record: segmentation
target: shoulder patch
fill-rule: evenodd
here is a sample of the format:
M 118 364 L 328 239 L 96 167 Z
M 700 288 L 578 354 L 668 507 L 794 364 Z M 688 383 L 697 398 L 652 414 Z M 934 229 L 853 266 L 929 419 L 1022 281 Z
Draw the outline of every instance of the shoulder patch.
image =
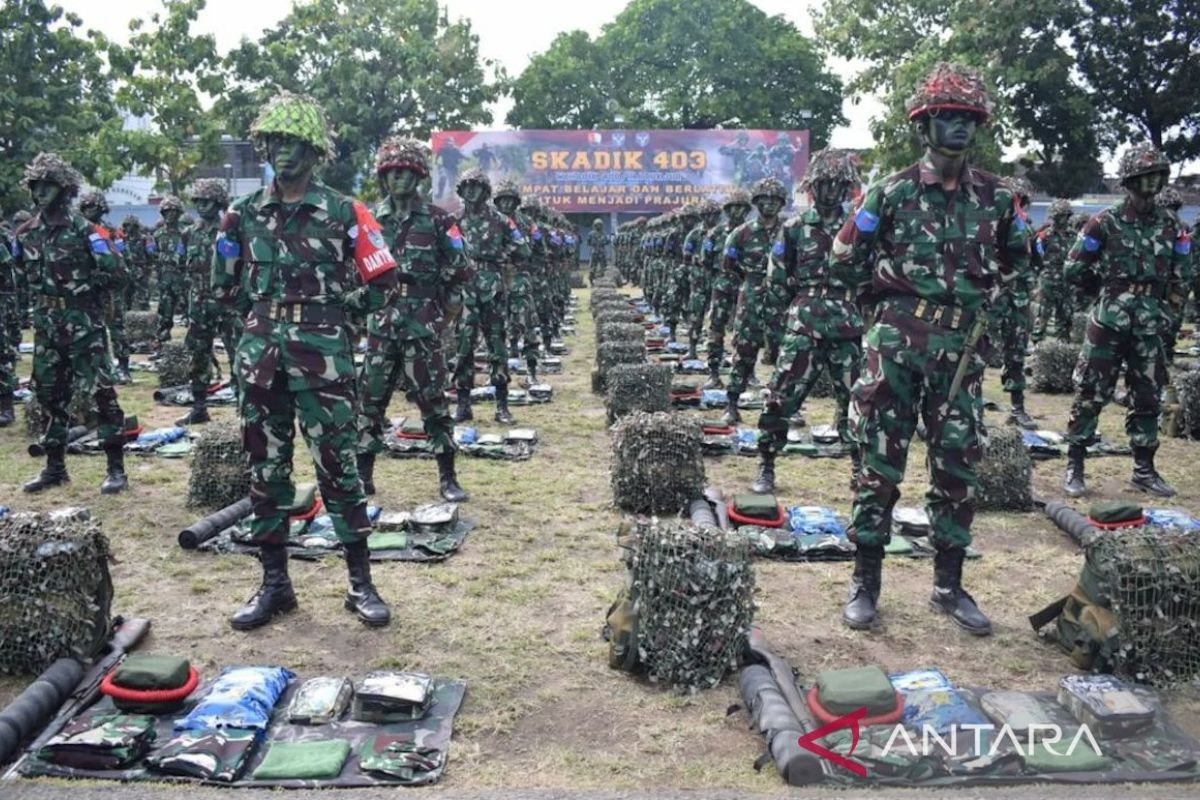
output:
M 1096 252 L 1100 250 L 1101 246 L 1101 241 L 1089 235 L 1084 235 L 1082 241 L 1083 249 L 1087 252 Z
M 773 256 L 778 257 L 782 257 L 785 252 L 785 246 L 783 242 L 778 239 L 774 244 L 771 251 Z
M 864 208 L 860 208 L 856 213 L 854 219 L 855 227 L 859 230 L 866 233 L 874 232 L 878 227 L 880 221 L 878 216 Z
M 94 231 L 88 235 L 91 253 L 98 255 L 107 255 L 112 253 L 106 233 Z

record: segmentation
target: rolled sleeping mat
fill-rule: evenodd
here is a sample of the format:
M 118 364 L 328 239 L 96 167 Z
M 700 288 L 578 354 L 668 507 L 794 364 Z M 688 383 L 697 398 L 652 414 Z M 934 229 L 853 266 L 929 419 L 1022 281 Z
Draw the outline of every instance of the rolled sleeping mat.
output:
M 726 530 L 730 528 L 730 524 L 728 516 L 728 511 L 722 490 L 719 487 L 711 486 L 705 489 L 704 497 L 712 505 L 717 521 L 718 527 Z
M 177 393 L 184 390 L 190 390 L 190 384 L 186 384 L 172 387 L 165 387 L 153 390 L 153 399 L 157 402 L 163 402 L 167 400 L 172 396 Z
M 1044 511 L 1045 515 L 1078 544 L 1082 546 L 1087 544 L 1099 534 L 1099 529 L 1092 525 L 1087 518 L 1068 505 L 1058 501 L 1046 501 Z
M 91 430 L 86 426 L 81 425 L 70 427 L 67 434 L 67 440 L 68 444 L 75 442 L 87 436 Z M 27 452 L 32 457 L 42 457 L 46 454 L 45 449 L 41 442 L 34 442 L 29 445 Z
M 769 668 L 755 663 L 743 669 L 739 681 L 741 695 L 750 715 L 752 727 L 766 738 L 770 755 L 780 774 L 789 785 L 808 785 L 823 781 L 825 776 L 820 758 L 814 753 L 799 746 L 799 739 L 805 732 L 804 727 L 791 710 Z
M 195 549 L 205 542 L 213 538 L 252 513 L 251 499 L 247 497 L 198 520 L 178 533 L 178 543 L 182 549 Z
M 0 765 L 9 762 L 18 754 L 22 743 L 44 728 L 53 718 L 66 699 L 70 696 L 84 675 L 84 666 L 73 658 L 61 658 L 54 662 L 0 712 Z
M 687 513 L 691 520 L 692 524 L 698 527 L 718 527 L 717 519 L 712 507 L 708 500 L 704 498 L 696 498 L 689 504 Z

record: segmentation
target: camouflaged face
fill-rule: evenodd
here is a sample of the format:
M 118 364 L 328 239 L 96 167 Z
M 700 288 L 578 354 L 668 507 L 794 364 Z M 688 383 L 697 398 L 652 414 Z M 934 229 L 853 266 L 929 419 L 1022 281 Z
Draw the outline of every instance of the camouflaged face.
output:
M 759 180 L 754 185 L 751 192 L 752 200 L 756 200 L 761 197 L 774 197 L 785 202 L 787 201 L 787 192 L 785 187 L 781 181 L 773 177 L 768 177 Z
M 177 196 L 169 195 L 161 202 L 159 209 L 161 214 L 168 211 L 175 211 L 182 214 L 184 207 L 182 202 Z
M 459 179 L 456 185 L 456 191 L 461 194 L 462 189 L 466 184 L 474 182 L 483 185 L 486 190 L 486 196 L 491 196 L 492 192 L 492 188 L 489 177 L 481 170 L 474 168 L 464 173 Z
M 979 114 L 985 122 L 991 114 L 993 106 L 988 90 L 979 71 L 961 64 L 939 62 L 906 101 L 906 109 L 910 120 L 943 110 L 965 110 Z
M 83 181 L 81 174 L 57 154 L 52 152 L 40 152 L 25 169 L 22 183 L 25 188 L 30 189 L 33 183 L 39 181 L 47 181 L 52 182 L 62 187 L 64 196 L 68 199 L 73 198 L 79 191 Z
M 849 153 L 835 149 L 827 148 L 813 152 L 801 187 L 807 189 L 819 181 L 847 182 L 853 184 L 858 183 L 858 172 Z
M 1057 198 L 1050 205 L 1048 211 L 1048 216 L 1052 218 L 1068 215 L 1074 212 L 1070 201 L 1064 198 Z
M 85 210 L 94 210 L 101 214 L 105 214 L 109 212 L 110 208 L 105 196 L 101 191 L 93 190 L 82 195 L 79 200 L 79 208 L 81 212 Z
M 1139 144 L 1131 147 L 1125 152 L 1120 161 L 1118 172 L 1122 184 L 1133 177 L 1156 172 L 1162 172 L 1169 173 L 1170 164 L 1165 155 L 1149 144 Z
M 736 205 L 751 205 L 751 198 L 749 193 L 743 189 L 735 189 L 729 193 L 722 205 L 723 208 Z
M 505 179 L 498 183 L 493 195 L 493 199 L 498 199 L 502 197 L 512 197 L 516 199 L 520 202 L 521 198 L 519 187 L 517 183 L 509 179 Z
M 388 137 L 376 153 L 375 167 L 376 174 L 381 176 L 389 169 L 411 168 L 424 176 L 429 176 L 429 163 L 428 148 L 421 142 L 410 137 L 400 136 Z
M 223 208 L 229 205 L 229 192 L 224 180 L 213 178 L 203 178 L 196 181 L 189 192 L 193 201 L 205 199 L 214 201 Z
M 333 151 L 333 138 L 323 111 L 316 101 L 306 96 L 283 91 L 265 105 L 251 127 L 251 138 L 259 149 L 265 151 L 267 137 L 271 134 L 284 134 L 294 136 L 308 143 L 324 157 L 330 157 Z
M 1172 187 L 1167 187 L 1160 192 L 1156 199 L 1157 204 L 1171 210 L 1178 211 L 1182 206 L 1184 202 L 1182 195 L 1177 190 Z

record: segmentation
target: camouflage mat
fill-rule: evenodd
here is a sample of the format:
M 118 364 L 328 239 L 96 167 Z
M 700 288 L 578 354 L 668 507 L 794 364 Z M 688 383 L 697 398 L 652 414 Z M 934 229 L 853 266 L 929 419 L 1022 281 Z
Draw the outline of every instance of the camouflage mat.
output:
M 347 713 L 344 720 L 320 725 L 295 725 L 287 722 L 287 708 L 292 696 L 303 682 L 303 678 L 295 678 L 275 706 L 264 738 L 253 746 L 236 780 L 230 783 L 166 774 L 152 770 L 141 761 L 137 767 L 119 770 L 88 770 L 65 767 L 43 761 L 32 755 L 21 765 L 20 774 L 26 777 L 56 777 L 103 780 L 172 782 L 250 788 L 346 788 L 391 785 L 428 785 L 438 782 L 447 768 L 454 719 L 465 697 L 466 683 L 460 680 L 436 678 L 434 684 L 435 701 L 422 719 L 409 722 L 378 724 L 352 721 Z M 297 780 L 285 779 L 264 781 L 251 778 L 272 742 L 326 741 L 335 739 L 346 740 L 350 745 L 350 754 L 337 777 L 325 779 Z M 364 771 L 359 764 L 364 748 L 377 750 L 389 744 L 399 745 L 414 756 L 408 761 L 422 766 L 384 773 Z M 155 718 L 155 743 L 147 755 L 151 757 L 174 737 L 173 722 L 186 714 L 205 693 L 212 681 L 208 681 L 198 689 L 180 711 Z M 92 707 L 98 709 L 113 708 L 111 698 L 103 697 Z
M 854 560 L 856 546 L 847 538 L 845 533 L 823 532 L 809 532 L 784 528 L 767 528 L 756 526 L 742 526 L 737 529 L 739 534 L 750 539 L 756 556 L 785 561 L 804 562 Z M 920 559 L 933 557 L 934 549 L 927 539 L 893 534 L 885 550 L 889 556 Z M 966 550 L 967 559 L 979 559 L 983 555 L 971 545 Z
M 1066 456 L 1068 448 L 1064 435 L 1051 430 L 1038 430 L 1034 431 L 1022 431 L 1022 438 L 1031 458 L 1037 460 L 1041 460 Z M 1133 450 L 1127 445 L 1117 445 L 1102 439 L 1087 448 L 1088 457 L 1111 456 L 1130 456 Z
M 677 385 L 672 388 L 672 406 L 676 408 L 698 408 L 708 410 L 723 410 L 728 405 L 728 397 L 725 390 L 702 390 L 697 387 L 693 388 L 689 391 L 682 386 Z M 738 406 L 739 410 L 761 410 L 764 404 L 757 391 L 748 391 L 739 398 Z
M 189 387 L 173 387 L 155 392 L 155 403 L 162 406 L 176 406 L 189 407 L 193 405 L 193 393 Z M 211 391 L 207 397 L 207 405 L 212 406 L 231 406 L 236 405 L 236 395 L 233 389 L 227 385 L 215 391 Z
M 531 428 L 511 428 L 496 432 L 483 432 L 473 427 L 459 425 L 455 429 L 454 436 L 460 454 L 471 457 L 507 461 L 524 461 L 530 459 L 537 449 L 538 441 L 536 431 Z M 396 425 L 384 435 L 384 443 L 390 456 L 398 458 L 435 458 L 429 439 L 412 435 L 406 437 L 401 435 L 401 425 Z M 515 439 L 514 434 L 523 432 L 533 433 L 532 439 L 527 434 Z
M 553 401 L 553 387 L 548 384 L 540 383 L 527 388 L 518 388 L 513 384 L 509 390 L 508 403 L 510 407 L 514 407 L 547 404 Z M 490 384 L 472 389 L 470 395 L 473 404 L 495 402 L 495 387 Z M 452 402 L 456 401 L 456 395 L 451 391 L 447 391 L 446 396 L 447 401 Z
M 838 440 L 837 432 L 828 426 L 815 426 L 810 429 L 791 429 L 788 434 L 788 441 L 778 454 L 784 456 L 800 456 L 810 458 L 841 458 L 849 455 L 849 448 Z M 713 457 L 737 455 L 757 458 L 759 454 L 758 445 L 759 432 L 756 428 L 738 427 L 733 434 L 715 433 L 704 433 L 702 455 Z

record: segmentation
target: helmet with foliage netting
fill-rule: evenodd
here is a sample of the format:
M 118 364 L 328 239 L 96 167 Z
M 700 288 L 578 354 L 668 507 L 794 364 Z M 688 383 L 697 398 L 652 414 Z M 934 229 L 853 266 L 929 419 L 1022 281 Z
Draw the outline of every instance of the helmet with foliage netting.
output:
M 1131 147 L 1124 153 L 1119 163 L 1118 174 L 1122 184 L 1134 177 L 1157 172 L 1169 173 L 1170 164 L 1165 155 L 1150 144 L 1139 144 Z
M 519 186 L 516 182 L 510 179 L 504 179 L 498 183 L 493 194 L 493 199 L 497 200 L 503 197 L 510 197 L 516 199 L 520 204 L 521 196 Z
M 81 195 L 78 204 L 80 211 L 90 210 L 100 214 L 105 214 L 109 212 L 110 208 L 107 200 L 103 192 L 96 190 L 92 190 Z
M 756 201 L 761 197 L 771 197 L 787 202 L 787 191 L 784 185 L 779 179 L 772 177 L 768 177 L 758 180 L 753 186 L 751 192 L 752 200 Z
M 131 230 L 140 230 L 142 226 L 141 220 L 135 214 L 128 214 L 122 221 L 122 229 L 127 232 Z
M 376 153 L 375 164 L 375 172 L 379 177 L 389 170 L 406 168 L 414 170 L 423 177 L 430 175 L 428 151 L 422 142 L 410 137 L 402 136 L 392 136 L 385 140 Z
M 979 72 L 971 67 L 955 63 L 939 62 L 919 85 L 913 95 L 908 98 L 906 108 L 909 120 L 915 120 L 924 116 L 955 110 L 972 112 L 980 116 L 982 122 L 986 122 L 992 113 L 993 104 L 988 90 Z
M 858 182 L 858 172 L 849 153 L 831 148 L 825 148 L 812 153 L 802 184 L 803 188 L 807 189 L 819 181 L 843 182 L 854 184 Z
M 1166 187 L 1158 195 L 1156 199 L 1157 203 L 1163 207 L 1174 211 L 1178 211 L 1184 203 L 1183 195 L 1176 189 L 1172 187 Z
M 265 152 L 267 138 L 272 134 L 290 135 L 306 142 L 327 159 L 333 152 L 333 138 L 321 106 L 312 98 L 283 90 L 265 105 L 251 127 L 251 139 L 259 150 Z
M 203 178 L 197 180 L 191 188 L 190 195 L 193 201 L 204 199 L 212 201 L 222 208 L 229 205 L 229 192 L 225 181 L 214 178 Z
M 727 195 L 722 204 L 722 208 L 726 209 L 731 206 L 738 205 L 751 206 L 751 196 L 746 190 L 738 188 L 732 191 Z
M 1050 205 L 1048 211 L 1048 216 L 1052 218 L 1057 218 L 1067 216 L 1073 213 L 1073 208 L 1070 200 L 1063 198 L 1056 198 Z
M 27 189 L 31 189 L 34 182 L 45 181 L 54 183 L 61 187 L 64 197 L 69 200 L 77 195 L 82 185 L 83 180 L 81 174 L 66 161 L 57 154 L 52 152 L 40 152 L 25 169 L 22 182 Z
M 477 183 L 483 186 L 486 191 L 486 196 L 491 196 L 492 192 L 492 187 L 489 176 L 481 170 L 477 168 L 473 168 L 464 173 L 459 179 L 456 185 L 456 191 L 460 193 L 467 184 L 472 183 Z
M 1032 197 L 1033 188 L 1029 181 L 1024 178 L 1018 177 L 1011 177 L 1006 179 L 1006 183 L 1014 195 L 1024 199 L 1027 201 Z
M 184 210 L 184 206 L 180 198 L 174 195 L 167 195 L 162 201 L 159 207 L 160 214 L 169 211 L 173 211 L 182 214 Z

